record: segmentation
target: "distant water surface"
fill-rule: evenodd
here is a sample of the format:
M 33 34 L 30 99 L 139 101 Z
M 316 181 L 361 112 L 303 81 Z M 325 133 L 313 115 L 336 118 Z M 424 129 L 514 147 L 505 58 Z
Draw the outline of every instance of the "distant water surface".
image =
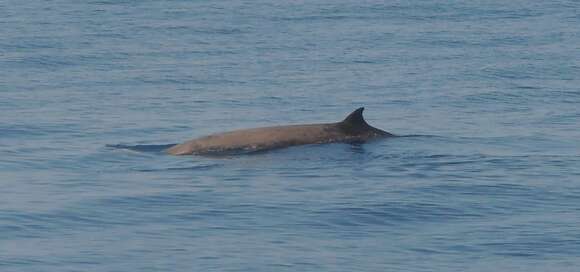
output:
M 0 4 L 0 271 L 520 271 L 578 271 L 580 263 L 580 4 L 576 1 L 218 1 L 71 1 L 5 1 Z M 339 144 L 302 146 L 251 155 L 218 157 L 169 157 L 162 152 L 171 144 L 215 132 L 260 126 L 339 121 L 360 105 L 366 107 L 365 115 L 370 124 L 403 137 L 359 145 Z

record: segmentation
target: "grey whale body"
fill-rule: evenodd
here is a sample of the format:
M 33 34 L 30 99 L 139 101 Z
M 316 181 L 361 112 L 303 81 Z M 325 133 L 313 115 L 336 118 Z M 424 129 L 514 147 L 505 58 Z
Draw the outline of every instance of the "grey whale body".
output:
M 344 142 L 365 142 L 372 139 L 395 136 L 392 134 L 371 126 L 364 120 L 362 113 L 364 108 L 360 107 L 347 116 L 344 120 L 334 123 L 327 123 L 296 125 L 278 126 L 246 129 L 214 134 L 191 140 L 171 147 L 167 149 L 167 153 L 173 155 L 204 155 L 253 152 L 262 151 L 299 145 Z

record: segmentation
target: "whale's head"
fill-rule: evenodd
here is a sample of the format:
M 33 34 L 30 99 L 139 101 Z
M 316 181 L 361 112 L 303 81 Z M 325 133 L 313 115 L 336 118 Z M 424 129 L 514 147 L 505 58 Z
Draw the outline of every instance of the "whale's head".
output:
M 391 137 L 395 135 L 380 129 L 374 127 L 368 124 L 364 119 L 363 115 L 364 107 L 362 107 L 357 109 L 348 115 L 345 119 L 338 123 L 337 122 L 337 127 L 345 134 L 355 138 L 362 141 L 377 138 Z

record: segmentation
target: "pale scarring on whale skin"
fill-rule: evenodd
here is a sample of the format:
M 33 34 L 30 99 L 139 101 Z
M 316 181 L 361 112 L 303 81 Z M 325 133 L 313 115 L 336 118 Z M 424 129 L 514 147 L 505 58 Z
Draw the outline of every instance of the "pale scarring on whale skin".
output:
M 361 107 L 350 114 L 341 122 L 332 123 L 297 125 L 279 126 L 247 129 L 215 134 L 191 140 L 184 143 L 175 145 L 167 150 L 167 153 L 172 155 L 211 154 L 215 154 L 233 152 L 248 152 L 261 151 L 298 145 L 315 144 L 339 142 L 364 142 L 376 138 L 395 136 L 387 132 L 373 127 L 367 124 L 362 115 L 364 108 Z

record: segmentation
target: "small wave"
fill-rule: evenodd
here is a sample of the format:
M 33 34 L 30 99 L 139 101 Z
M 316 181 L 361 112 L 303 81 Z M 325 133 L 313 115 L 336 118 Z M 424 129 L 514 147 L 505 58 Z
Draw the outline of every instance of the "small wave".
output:
M 316 216 L 321 217 L 330 225 L 339 226 L 381 225 L 392 225 L 404 223 L 421 222 L 438 222 L 460 219 L 479 217 L 483 215 L 476 212 L 465 209 L 453 207 L 449 205 L 432 203 L 414 203 L 395 202 L 391 203 L 387 203 L 361 207 L 340 207 L 335 209 L 319 211 Z
M 216 167 L 220 166 L 220 164 L 209 164 L 205 165 L 198 165 L 183 167 L 173 167 L 158 169 L 140 169 L 136 171 L 143 172 L 155 172 L 176 171 L 180 171 L 201 170 L 205 170 L 212 169 Z
M 150 145 L 132 145 L 118 144 L 114 144 L 112 145 L 106 145 L 106 147 L 116 149 L 121 149 L 139 152 L 150 153 L 159 153 L 175 145 L 175 144 Z
M 446 138 L 444 137 L 435 135 L 411 134 L 409 135 L 396 135 L 396 137 L 403 138 L 436 138 Z

